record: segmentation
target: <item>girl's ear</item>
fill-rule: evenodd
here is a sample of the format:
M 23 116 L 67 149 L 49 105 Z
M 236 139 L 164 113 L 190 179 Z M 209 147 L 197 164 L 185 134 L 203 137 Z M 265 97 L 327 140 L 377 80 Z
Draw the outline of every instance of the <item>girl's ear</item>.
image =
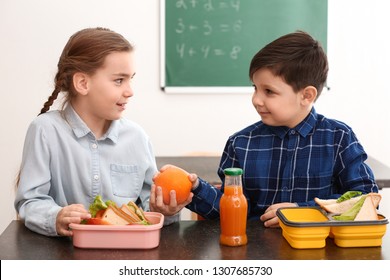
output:
M 317 94 L 317 89 L 313 86 L 307 86 L 307 87 L 303 89 L 302 94 L 302 101 L 304 105 L 311 105 L 316 100 Z
M 73 75 L 73 85 L 76 91 L 82 95 L 87 95 L 89 90 L 88 89 L 88 75 L 85 74 L 81 72 L 78 72 Z

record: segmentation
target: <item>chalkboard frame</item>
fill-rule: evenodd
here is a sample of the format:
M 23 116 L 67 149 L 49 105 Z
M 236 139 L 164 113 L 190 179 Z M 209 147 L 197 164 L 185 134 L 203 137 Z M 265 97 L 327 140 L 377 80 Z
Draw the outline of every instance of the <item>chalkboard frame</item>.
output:
M 211 93 L 240 93 L 238 94 L 247 93 L 253 93 L 253 86 L 190 86 L 184 86 L 166 85 L 166 65 L 167 61 L 166 52 L 166 1 L 175 1 L 173 0 L 160 0 L 160 86 L 162 91 L 169 94 L 188 94 Z M 327 28 L 326 26 L 325 39 L 325 49 L 326 51 L 327 35 Z M 323 0 L 327 2 L 327 0 Z

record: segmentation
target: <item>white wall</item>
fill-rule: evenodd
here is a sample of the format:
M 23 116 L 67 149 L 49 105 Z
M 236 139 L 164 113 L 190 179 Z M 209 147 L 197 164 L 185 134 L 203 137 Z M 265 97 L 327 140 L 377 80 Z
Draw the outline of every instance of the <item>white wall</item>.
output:
M 65 0 L 0 0 L 0 85 L 1 105 L 0 110 L 1 126 L 0 149 L 0 234 L 15 216 L 13 205 L 14 193 L 13 184 L 20 162 L 25 132 L 32 119 L 36 116 L 45 100 L 50 95 L 59 55 L 70 35 L 82 28 L 100 26 L 108 27 L 122 34 L 135 44 L 138 63 L 137 75 L 134 82 L 136 94 L 129 105 L 126 115 L 143 126 L 153 140 L 156 156 L 181 155 L 196 152 L 221 153 L 228 135 L 259 119 L 252 106 L 250 94 L 237 94 L 167 95 L 159 89 L 159 0 L 153 0 Z M 370 155 L 390 166 L 390 150 L 385 140 L 390 138 L 390 97 L 388 84 L 390 59 L 388 34 L 390 1 L 382 0 L 329 0 L 328 52 L 330 67 L 329 80 L 330 92 L 324 92 L 316 104 L 317 111 L 326 115 L 346 122 L 353 128 Z M 390 211 L 383 205 L 382 210 L 386 216 L 390 216 Z

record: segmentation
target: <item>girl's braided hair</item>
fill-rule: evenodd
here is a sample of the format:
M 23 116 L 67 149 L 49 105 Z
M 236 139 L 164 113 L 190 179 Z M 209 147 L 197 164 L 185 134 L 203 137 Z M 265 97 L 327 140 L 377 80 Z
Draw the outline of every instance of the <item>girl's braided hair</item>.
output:
M 48 98 L 40 112 L 39 115 L 48 111 L 61 92 L 65 92 L 64 105 L 69 102 L 76 93 L 73 84 L 73 75 L 78 72 L 82 72 L 91 75 L 95 73 L 97 69 L 103 66 L 106 56 L 114 52 L 121 52 L 133 50 L 133 46 L 121 35 L 106 28 L 97 27 L 84 29 L 72 35 L 63 50 L 58 63 L 58 70 L 54 80 L 55 83 L 53 92 Z

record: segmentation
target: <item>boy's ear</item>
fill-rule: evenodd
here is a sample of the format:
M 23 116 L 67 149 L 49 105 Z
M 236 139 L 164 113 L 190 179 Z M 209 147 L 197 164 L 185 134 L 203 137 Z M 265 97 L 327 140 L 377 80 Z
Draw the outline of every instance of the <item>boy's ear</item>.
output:
M 81 72 L 76 72 L 73 76 L 73 85 L 76 91 L 82 95 L 87 95 L 89 90 L 88 89 L 88 75 L 85 74 Z
M 316 101 L 317 93 L 317 89 L 313 86 L 307 86 L 307 87 L 303 89 L 302 94 L 302 103 L 303 101 L 305 105 L 314 103 L 315 99 Z

